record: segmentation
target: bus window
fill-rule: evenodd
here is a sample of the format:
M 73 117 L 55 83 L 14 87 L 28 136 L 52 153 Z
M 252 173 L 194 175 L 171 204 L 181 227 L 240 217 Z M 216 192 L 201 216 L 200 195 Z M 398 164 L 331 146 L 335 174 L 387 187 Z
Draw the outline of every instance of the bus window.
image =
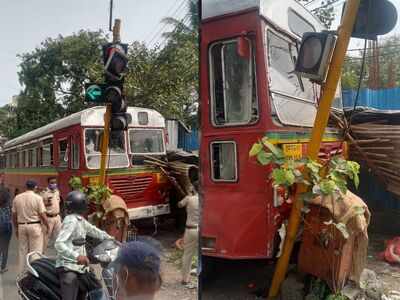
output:
M 79 159 L 80 159 L 79 151 L 80 151 L 78 142 L 74 142 L 72 145 L 72 156 L 71 154 L 72 160 L 72 166 L 71 164 L 72 169 L 79 169 L 80 163 Z
M 0 169 L 2 169 L 6 168 L 6 158 L 4 154 L 0 156 Z
M 21 167 L 26 167 L 25 162 L 26 164 L 26 152 L 24 151 L 22 151 L 20 152 L 21 156 Z
M 10 168 L 10 154 L 8 153 L 6 153 L 6 168 Z
M 305 32 L 314 32 L 316 31 L 314 27 L 314 26 L 301 16 L 292 9 L 288 9 L 288 24 L 291 31 L 301 38 Z
M 164 154 L 164 146 L 163 131 L 158 129 L 129 129 L 130 153 L 133 154 L 160 154 L 158 155 Z
M 28 152 L 28 165 L 29 167 L 33 167 L 33 149 L 29 149 Z
M 29 167 L 30 166 L 29 161 L 29 155 L 28 150 L 25 150 L 24 152 L 25 156 L 24 154 L 25 158 L 25 167 Z
M 252 52 L 252 47 L 250 47 L 250 56 L 246 58 L 238 55 L 236 39 L 231 41 L 215 43 L 210 49 L 211 85 L 212 113 L 212 118 L 214 125 L 221 126 L 240 125 L 254 123 L 258 118 L 258 106 L 257 102 L 255 78 L 254 58 Z
M 269 70 L 268 75 L 271 95 L 273 116 L 278 117 L 279 121 L 284 125 L 305 126 L 312 126 L 316 115 L 316 96 L 318 88 L 311 83 L 309 79 L 303 79 L 294 73 L 296 59 L 298 54 L 295 42 L 286 37 L 273 32 L 268 29 L 267 32 L 268 60 Z
M 32 148 L 34 149 L 29 149 L 28 155 L 29 157 L 28 156 L 29 162 L 29 167 L 37 167 L 37 153 L 36 148 Z
M 212 180 L 220 182 L 233 182 L 237 181 L 237 159 L 236 146 L 235 142 L 225 141 L 215 142 L 211 143 L 211 148 L 212 176 Z
M 14 157 L 15 156 L 11 153 L 9 153 L 8 156 L 9 156 L 8 160 L 9 166 L 7 167 L 12 168 L 14 167 L 13 161 Z
M 14 155 L 14 168 L 18 168 L 20 164 L 19 163 L 19 152 L 15 152 Z
M 68 140 L 66 139 L 64 140 L 59 141 L 59 166 L 62 167 L 67 167 L 68 165 Z
M 52 143 L 50 144 L 46 144 L 41 147 L 41 166 L 49 166 L 53 164 L 53 145 Z
M 112 131 L 110 132 L 109 147 L 109 153 L 110 157 L 108 163 L 110 168 L 120 168 L 129 166 L 129 161 L 126 149 L 125 140 L 125 132 Z M 103 129 L 85 129 L 85 151 L 87 163 L 87 167 L 91 169 L 96 169 L 100 168 L 101 150 L 102 141 L 103 133 Z

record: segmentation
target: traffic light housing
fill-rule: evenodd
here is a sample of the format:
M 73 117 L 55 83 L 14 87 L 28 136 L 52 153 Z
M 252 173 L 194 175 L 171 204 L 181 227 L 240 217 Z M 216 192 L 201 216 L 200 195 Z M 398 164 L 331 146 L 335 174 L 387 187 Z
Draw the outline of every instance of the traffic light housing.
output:
M 397 22 L 397 12 L 396 8 L 390 1 L 386 0 L 361 0 L 356 20 L 353 31 L 351 36 L 357 38 L 376 40 L 379 35 L 383 35 L 390 32 L 393 29 Z M 346 6 L 344 4 L 342 17 Z
M 308 78 L 315 82 L 323 82 L 325 81 L 329 65 L 336 41 L 336 37 L 332 34 L 327 32 L 306 32 L 303 36 L 295 68 L 295 73 L 303 77 Z
M 128 67 L 128 59 L 127 54 L 128 48 L 127 44 L 123 44 L 119 43 L 111 44 L 111 43 L 103 46 L 103 58 L 105 69 L 106 80 L 110 82 L 118 82 L 122 80 L 123 76 L 126 71 Z
M 111 111 L 110 130 L 115 131 L 126 130 L 131 120 L 131 116 L 127 112 L 127 104 L 123 93 L 124 73 L 127 71 L 128 59 L 126 55 L 128 50 L 127 44 L 116 43 L 112 44 L 111 43 L 103 46 L 103 59 L 105 67 L 105 77 L 107 84 L 104 94 L 106 103 L 111 104 Z

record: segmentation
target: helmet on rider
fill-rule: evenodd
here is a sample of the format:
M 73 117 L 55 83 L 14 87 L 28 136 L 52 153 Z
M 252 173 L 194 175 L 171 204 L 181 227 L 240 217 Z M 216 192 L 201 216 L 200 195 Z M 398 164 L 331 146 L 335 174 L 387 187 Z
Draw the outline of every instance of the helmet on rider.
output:
M 88 203 L 87 198 L 85 194 L 79 191 L 71 191 L 67 196 L 65 203 L 67 211 L 70 213 L 80 214 L 81 215 L 86 213 L 88 208 Z

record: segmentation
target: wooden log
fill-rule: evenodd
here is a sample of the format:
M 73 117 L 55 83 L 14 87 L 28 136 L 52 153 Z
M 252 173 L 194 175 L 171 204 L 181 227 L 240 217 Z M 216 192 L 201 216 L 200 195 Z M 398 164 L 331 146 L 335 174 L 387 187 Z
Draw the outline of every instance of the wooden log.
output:
M 364 150 L 375 150 L 390 151 L 395 150 L 395 147 L 392 146 L 384 147 L 367 146 L 362 146 L 360 147 Z
M 383 158 L 387 158 L 388 156 L 389 155 L 383 154 L 373 153 L 369 152 L 365 152 L 366 155 L 369 156 Z
M 351 146 L 353 144 L 359 144 L 359 145 L 375 143 L 381 143 L 390 142 L 390 139 L 386 139 L 374 138 L 376 139 L 360 140 L 356 139 L 355 142 L 350 142 Z

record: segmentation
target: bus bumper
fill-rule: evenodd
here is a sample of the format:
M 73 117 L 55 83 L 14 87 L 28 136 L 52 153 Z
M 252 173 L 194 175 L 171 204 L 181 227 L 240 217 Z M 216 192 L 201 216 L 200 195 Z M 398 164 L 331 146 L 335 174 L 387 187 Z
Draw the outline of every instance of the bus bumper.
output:
M 161 204 L 159 205 L 154 205 L 135 208 L 128 209 L 128 213 L 130 221 L 131 220 L 135 220 L 139 219 L 155 217 L 161 215 L 169 214 L 170 212 L 170 205 L 168 204 Z

